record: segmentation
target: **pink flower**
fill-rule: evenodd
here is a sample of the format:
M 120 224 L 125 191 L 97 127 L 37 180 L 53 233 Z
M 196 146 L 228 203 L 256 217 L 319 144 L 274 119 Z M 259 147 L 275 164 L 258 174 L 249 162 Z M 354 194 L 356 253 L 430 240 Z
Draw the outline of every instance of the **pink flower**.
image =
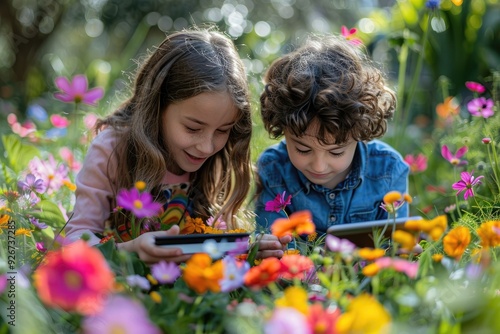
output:
M 47 194 L 51 194 L 56 191 L 60 189 L 68 179 L 68 171 L 65 165 L 61 164 L 56 161 L 52 155 L 49 155 L 47 160 L 43 161 L 38 157 L 34 157 L 29 163 L 29 169 L 34 176 L 43 180 L 44 186 L 47 190 Z
M 54 94 L 54 97 L 64 102 L 69 103 L 82 103 L 93 106 L 97 106 L 97 101 L 101 99 L 104 95 L 104 91 L 102 88 L 98 87 L 88 90 L 88 83 L 87 79 L 85 75 L 75 75 L 70 83 L 67 78 L 63 77 L 58 77 L 54 80 L 56 85 L 61 91 Z
M 473 116 L 488 118 L 494 115 L 494 113 L 493 109 L 494 103 L 492 99 L 487 99 L 483 97 L 479 97 L 472 100 L 467 104 L 467 106 L 469 113 Z
M 277 307 L 274 311 L 269 321 L 265 324 L 264 333 L 267 334 L 283 333 L 292 334 L 298 334 L 309 333 L 313 331 L 309 326 L 306 316 L 294 308 L 290 307 Z
M 156 264 L 152 265 L 151 270 L 152 275 L 158 282 L 162 284 L 171 283 L 175 282 L 180 275 L 181 275 L 181 271 L 179 267 L 176 263 L 172 262 L 166 262 L 164 259 Z
M 220 216 L 217 221 L 214 222 L 214 217 L 212 216 L 206 220 L 206 224 L 216 229 L 223 230 L 227 230 L 227 224 Z
M 452 154 L 447 146 L 448 145 L 443 145 L 441 151 L 442 156 L 447 160 L 453 165 L 463 165 L 467 163 L 468 162 L 460 160 L 460 158 L 468 151 L 468 147 L 464 146 L 457 150 L 456 154 Z
M 67 164 L 70 169 L 76 172 L 78 172 L 79 171 L 81 167 L 81 163 L 75 160 L 73 153 L 69 148 L 64 146 L 59 150 L 59 154 L 61 157 Z
M 465 84 L 465 85 L 470 91 L 475 92 L 481 94 L 485 92 L 485 87 L 482 85 L 476 82 L 471 81 L 467 81 Z
M 405 156 L 404 160 L 410 167 L 410 172 L 412 173 L 416 173 L 425 171 L 427 168 L 427 157 L 421 153 L 415 156 L 409 154 Z
M 282 194 L 278 194 L 275 198 L 276 199 L 266 202 L 265 209 L 265 211 L 272 212 L 270 211 L 280 212 L 281 210 L 285 210 L 286 206 L 290 204 L 291 204 L 291 200 L 292 196 L 290 194 L 286 200 L 285 201 L 286 192 L 285 190 Z
M 50 121 L 52 125 L 56 128 L 64 128 L 68 127 L 69 123 L 70 123 L 68 119 L 66 117 L 55 114 L 50 116 Z
M 392 266 L 396 271 L 404 273 L 410 278 L 414 279 L 417 277 L 419 266 L 418 262 L 411 262 L 401 259 L 394 259 L 392 262 Z
M 36 131 L 36 125 L 32 122 L 28 120 L 22 124 L 18 122 L 17 117 L 15 114 L 12 113 L 7 116 L 7 121 L 11 128 L 13 132 L 23 138 L 28 136 Z
M 357 33 L 357 29 L 355 28 L 348 29 L 346 26 L 342 26 L 341 29 L 341 34 L 352 44 L 356 46 L 359 46 L 363 44 L 363 42 L 358 38 L 354 35 Z
M 112 295 L 107 301 L 103 309 L 100 313 L 85 318 L 82 323 L 83 334 L 104 333 L 130 333 L 153 334 L 161 334 L 160 329 L 153 324 L 149 318 L 148 313 L 142 304 L 129 298 L 119 295 Z
M 457 195 L 461 192 L 465 191 L 464 195 L 464 199 L 466 200 L 470 197 L 474 196 L 473 187 L 482 183 L 479 180 L 485 176 L 478 176 L 476 179 L 472 174 L 473 172 L 470 173 L 466 172 L 462 172 L 461 175 L 461 180 L 453 184 L 452 187 L 454 190 L 458 190 Z
M 482 139 L 482 142 L 485 144 L 490 144 L 492 140 L 490 139 L 492 138 L 486 137 Z
M 341 239 L 330 234 L 328 234 L 325 239 L 326 245 L 329 250 L 333 252 L 337 252 L 345 255 L 349 255 L 353 253 L 356 248 L 356 245 L 347 239 Z
M 147 192 L 141 192 L 136 188 L 132 188 L 130 191 L 123 189 L 118 193 L 117 198 L 117 204 L 125 209 L 130 211 L 138 218 L 152 217 L 153 216 L 158 215 L 161 208 L 161 204 L 154 201 L 152 195 Z

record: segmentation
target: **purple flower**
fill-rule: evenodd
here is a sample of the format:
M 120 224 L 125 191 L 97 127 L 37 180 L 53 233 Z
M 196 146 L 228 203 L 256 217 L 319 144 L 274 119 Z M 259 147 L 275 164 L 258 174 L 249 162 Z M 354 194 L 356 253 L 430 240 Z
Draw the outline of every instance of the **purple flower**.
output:
M 435 9 L 439 8 L 440 4 L 440 0 L 428 0 L 425 5 L 428 8 L 432 10 Z
M 45 189 L 44 183 L 42 179 L 37 179 L 34 175 L 30 173 L 26 177 L 24 181 L 18 181 L 18 188 L 20 192 L 24 192 L 25 193 L 31 191 L 35 192 L 42 193 L 46 190 Z
M 167 284 L 175 282 L 177 278 L 181 275 L 181 271 L 178 265 L 173 262 L 167 262 L 163 260 L 151 266 L 151 272 L 152 276 L 160 283 L 163 284 Z
M 229 292 L 239 288 L 244 285 L 244 277 L 247 272 L 250 268 L 249 263 L 245 261 L 239 262 L 235 260 L 232 256 L 228 256 L 223 259 L 224 269 L 224 278 L 221 280 L 219 282 L 222 292 Z
M 143 305 L 135 301 L 120 295 L 114 295 L 109 297 L 102 311 L 95 315 L 87 317 L 82 322 L 83 334 L 100 333 L 112 333 L 117 332 L 122 333 L 161 334 L 161 332 L 151 321 L 146 310 Z
M 467 104 L 467 107 L 469 112 L 472 116 L 476 116 L 486 118 L 493 116 L 494 112 L 493 109 L 494 103 L 492 99 L 487 99 L 483 97 L 479 97 L 472 100 Z
M 33 217 L 29 217 L 29 221 L 36 227 L 40 229 L 44 229 L 48 227 L 48 225 L 44 223 L 39 222 L 39 220 L 37 218 Z
M 61 91 L 54 94 L 54 97 L 64 102 L 69 103 L 82 103 L 93 106 L 97 106 L 97 101 L 101 99 L 104 95 L 104 90 L 98 87 L 88 90 L 88 83 L 87 79 L 85 75 L 77 75 L 73 77 L 71 83 L 67 78 L 63 77 L 58 77 L 54 80 L 56 85 Z
M 464 199 L 466 200 L 470 197 L 474 197 L 473 187 L 482 183 L 479 180 L 485 176 L 478 176 L 476 179 L 473 175 L 472 176 L 473 172 L 470 173 L 466 172 L 462 172 L 461 175 L 461 180 L 453 184 L 452 187 L 454 190 L 458 190 L 457 195 L 461 192 L 465 191 L 464 195 Z
M 149 290 L 151 287 L 150 283 L 147 278 L 144 277 L 139 275 L 130 275 L 126 277 L 127 284 L 132 287 L 138 287 L 143 290 Z
M 447 160 L 453 165 L 463 165 L 468 163 L 464 160 L 460 160 L 461 157 L 465 155 L 466 152 L 467 154 L 468 148 L 464 146 L 457 150 L 456 154 L 452 154 L 447 146 L 448 145 L 443 145 L 441 151 L 442 156 Z
M 41 178 L 43 180 L 43 184 L 46 190 L 49 195 L 59 190 L 63 186 L 65 181 L 68 181 L 68 168 L 63 164 L 61 164 L 50 154 L 47 160 L 43 161 L 38 157 L 34 157 L 29 163 L 29 169 L 37 178 Z
M 286 200 L 285 199 L 286 191 L 285 191 L 281 194 L 277 194 L 277 195 L 274 200 L 268 201 L 265 206 L 265 211 L 272 212 L 272 211 L 277 212 L 281 212 L 279 211 L 284 210 L 287 205 L 291 204 L 291 200 L 292 196 L 290 194 Z
M 237 238 L 235 241 L 235 247 L 232 249 L 226 252 L 226 254 L 230 256 L 234 256 L 246 253 L 248 251 L 249 243 L 249 239 L 248 237 L 246 238 Z
M 347 255 L 351 254 L 356 248 L 356 245 L 350 241 L 346 239 L 341 239 L 334 236 L 330 234 L 328 234 L 325 241 L 327 246 L 330 251 L 335 252 L 336 252 Z
M 291 334 L 296 334 L 309 333 L 310 330 L 308 322 L 307 317 L 296 309 L 291 307 L 279 307 L 274 309 L 272 316 L 269 320 L 265 325 L 264 332 L 266 334 L 284 333 Z
M 138 218 L 152 217 L 158 214 L 161 208 L 161 204 L 154 201 L 152 195 L 147 192 L 140 192 L 137 188 L 133 188 L 129 190 L 122 189 L 117 196 L 117 204 L 125 209 L 130 211 Z

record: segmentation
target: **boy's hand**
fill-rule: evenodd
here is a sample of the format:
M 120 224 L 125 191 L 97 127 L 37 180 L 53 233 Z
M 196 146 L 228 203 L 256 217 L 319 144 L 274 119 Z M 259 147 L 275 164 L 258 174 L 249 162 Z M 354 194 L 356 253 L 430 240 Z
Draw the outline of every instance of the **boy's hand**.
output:
M 276 236 L 269 234 L 264 234 L 258 243 L 259 249 L 256 256 L 257 259 L 262 259 L 270 257 L 274 257 L 281 258 L 284 254 L 287 244 L 292 241 L 292 236 L 284 236 L 278 239 Z

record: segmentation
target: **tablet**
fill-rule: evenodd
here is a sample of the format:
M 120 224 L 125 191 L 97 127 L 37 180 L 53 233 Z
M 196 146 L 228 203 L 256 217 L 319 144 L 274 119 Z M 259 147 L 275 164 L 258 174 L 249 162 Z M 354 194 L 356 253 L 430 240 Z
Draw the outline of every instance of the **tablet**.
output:
M 207 252 L 207 245 L 215 241 L 218 252 L 226 253 L 232 251 L 238 250 L 241 254 L 246 252 L 248 248 L 249 233 L 225 233 L 221 234 L 195 234 L 155 237 L 155 245 L 167 248 L 181 248 L 184 254 L 205 253 Z
M 383 230 L 386 225 L 385 237 L 390 237 L 394 224 L 397 229 L 402 227 L 406 221 L 413 220 L 420 220 L 424 218 L 417 216 L 411 216 L 413 217 L 390 218 L 379 220 L 368 221 L 356 223 L 342 224 L 330 226 L 327 230 L 327 233 L 339 237 L 350 240 L 359 247 L 374 247 L 372 236 L 373 229 L 378 229 Z

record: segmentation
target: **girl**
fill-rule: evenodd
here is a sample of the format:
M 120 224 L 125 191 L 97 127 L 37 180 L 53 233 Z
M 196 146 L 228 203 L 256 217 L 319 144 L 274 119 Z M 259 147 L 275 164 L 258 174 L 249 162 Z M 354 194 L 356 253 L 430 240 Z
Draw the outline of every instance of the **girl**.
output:
M 317 231 L 325 233 L 329 226 L 336 224 L 345 224 L 387 218 L 387 212 L 381 207 L 383 196 L 389 191 L 395 190 L 407 194 L 409 168 L 399 153 L 385 143 L 375 140 L 386 133 L 388 119 L 392 118 L 396 104 L 395 95 L 385 84 L 384 76 L 361 50 L 342 37 L 330 36 L 315 37 L 311 36 L 302 47 L 276 60 L 270 67 L 265 76 L 265 90 L 261 95 L 261 114 L 265 128 L 273 139 L 284 135 L 285 140 L 269 148 L 260 156 L 257 164 L 260 187 L 256 204 L 257 223 L 266 228 L 277 218 L 285 216 L 283 212 L 265 211 L 265 204 L 284 192 L 291 197 L 291 203 L 287 206 L 288 214 L 303 210 L 311 210 Z M 397 213 L 402 217 L 409 215 L 406 203 Z
M 89 149 L 82 168 L 76 179 L 77 186 L 74 213 L 66 228 L 66 236 L 74 240 L 87 233 L 92 244 L 98 243 L 106 230 L 111 230 L 119 249 L 136 252 L 144 262 L 152 263 L 162 260 L 181 262 L 188 258 L 178 249 L 170 249 L 154 246 L 154 236 L 177 234 L 188 215 L 204 219 L 221 214 L 228 224 L 228 229 L 234 228 L 232 217 L 244 202 L 250 186 L 250 140 L 252 127 L 249 94 L 244 66 L 232 41 L 222 34 L 211 30 L 193 30 L 173 33 L 159 45 L 138 71 L 132 96 L 112 114 L 96 123 L 96 136 Z M 113 213 L 118 192 L 122 189 L 131 189 L 137 181 L 144 181 L 149 192 L 164 206 L 162 221 L 175 224 L 169 231 L 155 231 L 155 223 L 147 224 L 139 237 L 131 239 L 129 221 L 123 214 Z M 264 243 L 260 249 L 273 248 L 276 243 Z M 275 254 L 271 251 L 267 256 Z

